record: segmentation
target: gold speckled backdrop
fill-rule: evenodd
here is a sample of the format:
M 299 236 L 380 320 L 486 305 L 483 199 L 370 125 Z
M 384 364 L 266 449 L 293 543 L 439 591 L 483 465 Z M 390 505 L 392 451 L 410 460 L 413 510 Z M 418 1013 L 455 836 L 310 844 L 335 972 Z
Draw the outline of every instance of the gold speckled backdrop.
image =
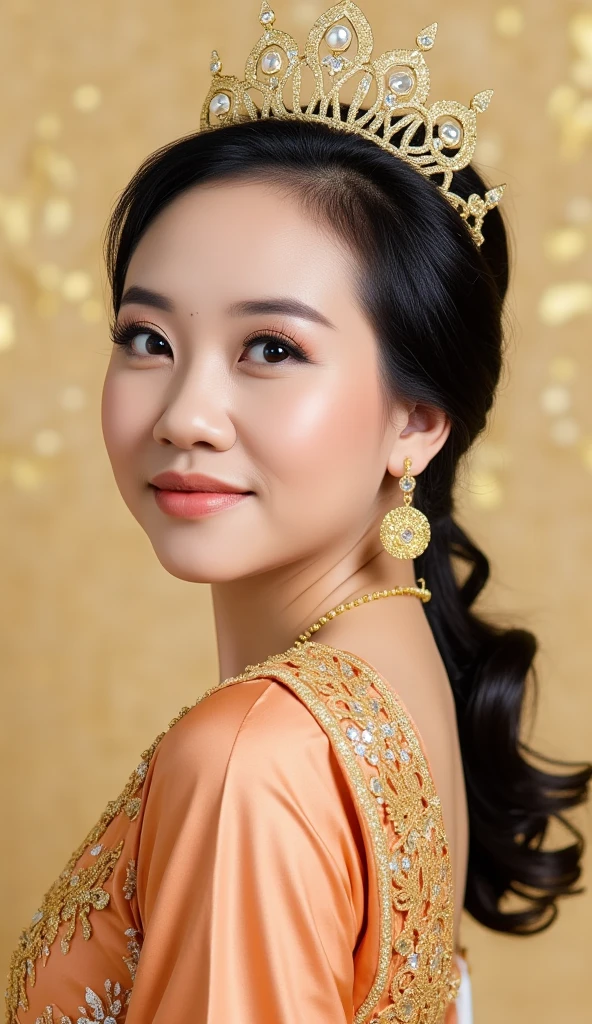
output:
M 82 835 L 126 779 L 140 752 L 182 707 L 218 678 L 209 590 L 167 576 L 116 491 L 100 433 L 99 396 L 109 352 L 100 239 L 112 202 L 142 158 L 154 148 L 197 127 L 211 48 L 222 49 L 226 70 L 242 75 L 247 50 L 259 36 L 259 0 L 125 0 L 52 0 L 2 0 L 0 15 L 0 384 L 2 403 L 0 434 L 2 700 L 1 961 L 5 965 L 18 933 Z M 496 90 L 490 110 L 479 119 L 478 161 L 491 183 L 508 182 L 504 210 L 510 222 L 516 261 L 511 297 L 507 368 L 494 416 L 457 490 L 460 515 L 491 559 L 492 573 L 482 608 L 535 631 L 542 641 L 537 660 L 541 691 L 533 742 L 555 757 L 587 758 L 591 755 L 590 615 L 592 439 L 590 329 L 592 325 L 592 6 L 582 0 L 527 0 L 516 6 L 486 0 L 415 0 L 397 4 L 368 0 L 362 6 L 374 28 L 377 50 L 412 45 L 419 28 L 439 20 L 438 42 L 428 58 L 432 72 L 432 99 L 451 96 L 466 102 L 481 88 Z M 553 928 L 529 939 L 499 936 L 466 919 L 477 1024 L 588 1020 L 592 905 L 588 893 L 566 901 Z M 303 42 L 309 27 L 329 3 L 276 1 L 277 22 Z M 576 818 L 590 837 L 590 809 Z

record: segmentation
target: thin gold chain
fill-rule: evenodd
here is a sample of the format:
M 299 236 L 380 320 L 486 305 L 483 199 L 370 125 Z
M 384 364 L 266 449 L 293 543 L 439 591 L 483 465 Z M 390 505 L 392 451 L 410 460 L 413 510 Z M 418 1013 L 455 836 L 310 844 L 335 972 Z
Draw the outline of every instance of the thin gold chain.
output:
M 404 595 L 416 596 L 424 603 L 431 599 L 431 592 L 425 586 L 425 580 L 421 577 L 418 581 L 422 587 L 406 586 L 401 586 L 365 594 L 353 600 L 340 604 L 328 611 L 306 629 L 295 642 L 293 646 L 298 647 L 310 639 L 311 635 L 336 616 L 359 605 L 384 597 Z

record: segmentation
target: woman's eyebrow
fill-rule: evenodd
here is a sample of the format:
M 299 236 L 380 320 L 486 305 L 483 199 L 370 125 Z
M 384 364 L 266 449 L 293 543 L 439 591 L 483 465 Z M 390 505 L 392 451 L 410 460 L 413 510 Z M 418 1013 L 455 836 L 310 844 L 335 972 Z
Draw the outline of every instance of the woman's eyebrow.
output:
M 125 292 L 121 300 L 121 305 L 136 303 L 151 306 L 166 312 L 174 312 L 175 308 L 173 302 L 165 296 L 159 293 L 140 286 L 131 286 Z
M 333 323 L 315 308 L 300 300 L 289 297 L 276 297 L 267 299 L 251 300 L 241 300 L 233 303 L 226 309 L 229 316 L 242 316 L 258 314 L 281 314 L 297 317 L 321 324 L 331 329 L 337 329 Z M 175 306 L 169 298 L 157 292 L 134 284 L 128 288 L 122 298 L 120 305 L 136 303 L 150 306 L 171 313 L 175 311 Z
M 232 303 L 227 309 L 227 313 L 232 316 L 237 316 L 257 314 L 276 313 L 302 318 L 321 324 L 332 329 L 337 329 L 334 324 L 316 309 L 302 301 L 289 297 L 276 297 L 259 300 L 243 300 Z

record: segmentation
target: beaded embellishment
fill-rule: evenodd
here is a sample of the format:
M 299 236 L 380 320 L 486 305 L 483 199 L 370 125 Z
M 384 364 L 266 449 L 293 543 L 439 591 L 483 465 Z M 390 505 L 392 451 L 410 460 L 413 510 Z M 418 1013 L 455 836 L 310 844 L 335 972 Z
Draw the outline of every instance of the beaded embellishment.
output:
M 448 1003 L 456 997 L 461 979 L 453 964 L 453 894 L 450 858 L 439 799 L 419 739 L 402 705 L 378 674 L 368 664 L 350 652 L 308 640 L 209 687 L 193 705 L 226 686 L 266 676 L 283 682 L 303 701 L 331 739 L 336 755 L 356 794 L 356 801 L 368 826 L 375 861 L 380 913 L 378 962 L 372 987 L 354 1016 L 354 1024 L 440 1024 Z M 59 943 L 65 955 L 79 923 L 84 940 L 92 937 L 92 913 L 106 908 L 110 898 L 104 887 L 121 853 L 122 842 L 112 849 L 99 842 L 111 822 L 121 813 L 134 820 L 141 806 L 141 792 L 152 756 L 166 732 L 162 732 L 143 756 L 118 799 L 112 801 L 48 892 L 12 956 L 7 995 L 7 1023 L 16 1024 L 18 1008 L 28 1009 L 26 984 L 35 985 L 35 962 L 40 956 L 45 963 L 62 924 L 68 923 Z M 135 929 L 126 931 L 128 956 L 123 957 L 133 983 L 141 949 L 141 937 Z M 130 899 L 136 887 L 136 863 L 128 862 L 123 894 Z M 91 1008 L 99 1007 L 99 997 L 88 988 L 85 996 Z M 130 992 L 125 991 L 125 1004 L 114 991 L 116 1009 L 124 1011 Z M 191 708 L 185 706 L 169 725 L 170 730 Z M 83 869 L 78 862 L 87 851 L 93 861 Z M 50 1006 L 39 1022 L 51 1021 Z M 112 1011 L 107 1019 L 124 1020 Z

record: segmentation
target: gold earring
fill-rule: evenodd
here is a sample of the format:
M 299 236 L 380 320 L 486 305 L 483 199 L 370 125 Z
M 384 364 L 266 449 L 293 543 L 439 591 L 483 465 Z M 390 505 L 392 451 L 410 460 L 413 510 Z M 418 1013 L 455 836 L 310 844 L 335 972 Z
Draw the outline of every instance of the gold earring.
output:
M 407 457 L 404 461 L 404 474 L 399 480 L 399 485 L 404 494 L 404 504 L 391 510 L 385 515 L 380 528 L 380 540 L 387 552 L 394 557 L 404 559 L 410 559 L 418 557 L 425 550 L 429 543 L 431 535 L 430 525 L 426 516 L 419 510 L 411 505 L 412 497 L 416 484 L 415 478 L 410 475 L 411 459 Z

